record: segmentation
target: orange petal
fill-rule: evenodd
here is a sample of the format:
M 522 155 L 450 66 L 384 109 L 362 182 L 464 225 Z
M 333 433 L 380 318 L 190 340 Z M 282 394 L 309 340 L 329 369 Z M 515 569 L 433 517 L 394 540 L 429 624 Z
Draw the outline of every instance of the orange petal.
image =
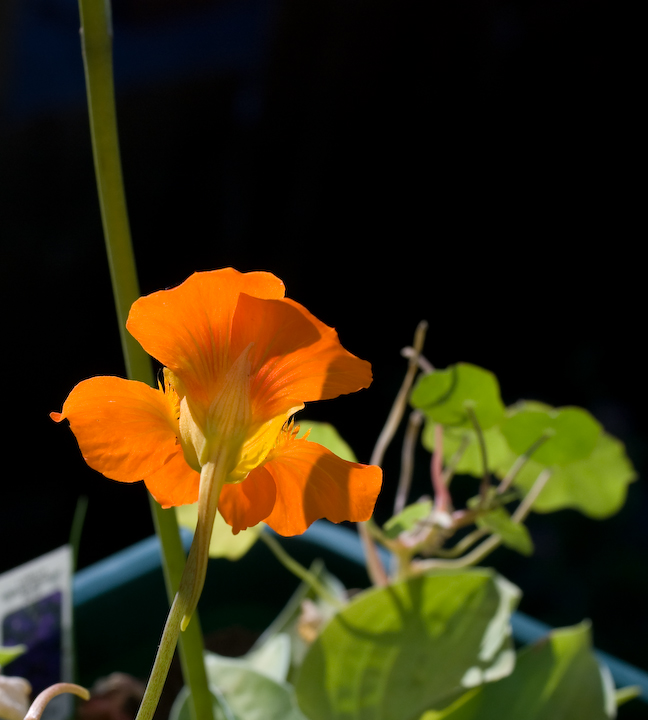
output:
M 277 447 L 264 467 L 274 479 L 276 487 L 276 499 L 273 511 L 263 520 L 278 533 L 287 536 L 303 533 L 316 519 L 327 518 L 333 522 L 352 521 L 358 522 L 367 520 L 371 517 L 382 482 L 382 471 L 379 467 L 352 463 L 341 459 L 322 446 L 306 440 L 293 438 Z
M 261 299 L 241 293 L 233 320 L 232 335 L 232 354 L 240 353 L 250 342 L 254 343 L 250 353 L 252 382 L 251 393 L 255 417 L 270 417 L 279 415 L 291 408 L 300 406 L 305 402 L 332 398 L 368 387 L 372 380 L 371 365 L 343 349 L 335 330 L 318 320 L 302 306 L 289 299 L 273 300 Z
M 195 503 L 198 499 L 200 479 L 200 474 L 192 469 L 186 462 L 180 446 L 176 446 L 178 450 L 161 469 L 146 477 L 144 481 L 150 493 L 163 508 Z
M 244 481 L 234 484 L 226 484 L 222 489 L 218 508 L 226 522 L 231 525 L 234 534 L 253 526 L 265 519 L 271 512 L 275 503 L 276 492 L 275 483 L 271 474 L 262 466 L 252 471 Z
M 162 391 L 154 389 L 143 383 L 107 376 L 101 376 L 82 381 L 73 389 L 63 405 L 62 413 L 52 413 L 51 418 L 58 422 L 67 418 L 76 437 L 83 456 L 89 466 L 110 478 L 123 482 L 133 482 L 148 478 L 159 471 L 177 455 L 182 452 L 176 441 L 174 426 L 175 421 L 169 401 Z
M 271 273 L 257 272 L 244 274 L 230 268 L 215 271 L 195 273 L 179 286 L 140 298 L 132 306 L 126 327 L 147 352 L 173 371 L 184 384 L 185 390 L 195 401 L 209 403 L 216 393 L 218 382 L 230 364 L 229 350 L 231 323 L 240 293 L 266 298 L 282 298 L 285 292 L 283 283 Z

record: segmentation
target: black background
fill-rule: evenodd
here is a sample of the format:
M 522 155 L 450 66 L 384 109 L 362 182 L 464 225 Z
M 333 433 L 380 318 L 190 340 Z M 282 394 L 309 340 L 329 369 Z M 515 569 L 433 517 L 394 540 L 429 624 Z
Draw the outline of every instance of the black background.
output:
M 332 421 L 366 462 L 406 368 L 399 355 L 421 318 L 430 323 L 425 355 L 439 368 L 463 359 L 496 372 L 506 404 L 522 397 L 585 407 L 625 443 L 640 476 L 646 470 L 643 358 L 639 346 L 645 331 L 642 267 L 638 255 L 635 110 L 626 82 L 632 67 L 631 21 L 609 0 L 434 2 L 284 0 L 276 6 L 268 50 L 252 76 L 208 66 L 185 76 L 118 86 L 118 112 L 125 179 L 142 293 L 178 284 L 192 272 L 231 265 L 240 270 L 266 269 L 284 279 L 288 294 L 338 331 L 344 347 L 373 363 L 375 382 L 369 390 L 307 409 L 307 416 Z M 78 496 L 88 496 L 89 506 L 79 559 L 82 567 L 153 533 L 144 487 L 114 484 L 85 467 L 70 431 L 48 420 L 77 381 L 96 374 L 124 375 L 96 194 L 84 98 L 13 116 L 10 101 L 17 70 L 10 51 L 0 56 L 4 111 L 0 149 L 0 208 L 2 248 L 2 354 L 4 466 L 0 499 L 0 572 L 65 543 Z M 645 609 L 648 496 L 642 478 L 630 487 L 626 508 L 612 519 L 599 523 L 570 510 L 529 520 L 537 551 L 529 561 L 500 549 L 489 560 L 525 592 L 520 609 L 556 626 L 592 618 L 596 645 L 645 669 L 648 631 Z M 173 23 L 188 13 L 200 13 L 214 3 L 124 2 L 114 7 L 117 65 L 120 34 Z M 40 20 L 66 24 L 71 43 L 78 43 L 76 9 L 51 0 L 31 0 Z M 398 446 L 393 446 L 385 461 L 385 487 L 376 511 L 379 521 L 389 516 L 398 470 Z M 427 491 L 427 459 L 421 451 L 416 491 Z M 9 50 L 24 41 L 6 25 Z M 80 51 L 73 77 L 83 80 Z

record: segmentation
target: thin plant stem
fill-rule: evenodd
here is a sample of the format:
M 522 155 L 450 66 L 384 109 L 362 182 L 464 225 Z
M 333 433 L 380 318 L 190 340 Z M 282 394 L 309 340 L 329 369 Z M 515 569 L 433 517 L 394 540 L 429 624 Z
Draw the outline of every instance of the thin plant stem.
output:
M 502 494 L 508 489 L 515 479 L 520 471 L 528 461 L 536 450 L 549 439 L 550 435 L 548 434 L 543 434 L 540 438 L 533 443 L 525 453 L 518 457 L 501 482 L 497 489 L 497 494 Z
M 480 494 L 483 502 L 486 498 L 487 492 L 490 485 L 490 478 L 488 470 L 488 463 L 486 445 L 482 429 L 475 412 L 472 407 L 467 407 L 467 413 L 477 435 L 479 449 L 482 463 L 483 473 L 480 489 Z
M 152 670 L 150 674 L 145 693 L 136 717 L 141 720 L 153 717 L 160 698 L 180 635 L 180 628 L 182 619 L 185 613 L 186 605 L 185 599 L 176 594 L 166 621 Z
M 552 475 L 551 469 L 544 469 L 538 476 L 530 489 L 511 516 L 512 521 L 518 523 L 524 522 L 537 498 Z
M 442 476 L 444 484 L 448 486 L 458 465 L 470 444 L 470 437 L 466 434 L 462 439 L 459 446 L 448 462 Z
M 327 602 L 338 609 L 344 608 L 344 603 L 334 596 L 319 580 L 314 574 L 289 555 L 274 537 L 271 536 L 269 532 L 264 531 L 260 533 L 259 537 L 271 551 L 282 565 L 290 572 L 311 587 L 314 592 Z
M 78 557 L 82 532 L 88 505 L 88 496 L 80 496 L 77 501 L 71 527 L 69 539 L 69 543 L 72 549 L 72 571 L 75 572 L 78 564 Z
M 480 562 L 501 544 L 502 538 L 495 534 L 490 536 L 470 552 L 457 559 L 441 559 L 423 560 L 413 563 L 412 572 L 418 574 L 434 569 L 444 568 L 457 569 L 475 565 Z M 535 501 L 553 473 L 549 469 L 545 469 L 539 475 L 529 491 L 511 516 L 513 522 L 521 524 L 529 514 Z
M 64 693 L 71 693 L 85 700 L 89 700 L 90 696 L 90 692 L 85 688 L 74 683 L 61 682 L 48 687 L 39 694 L 32 703 L 26 715 L 24 720 L 40 720 L 42 714 L 46 707 L 53 698 Z
M 101 215 L 123 355 L 128 378 L 154 386 L 155 379 L 150 359 L 126 329 L 126 320 L 130 307 L 140 294 L 127 210 L 119 150 L 112 65 L 112 34 L 110 0 L 79 0 L 82 50 L 85 73 L 92 144 Z M 211 698 L 204 668 L 202 635 L 194 630 L 181 638 L 179 650 L 184 677 L 191 690 L 191 713 L 194 720 L 213 720 L 213 714 Z M 161 543 L 163 567 L 167 578 L 179 577 L 185 564 L 184 553 L 169 550 L 180 543 L 175 516 L 152 500 L 151 504 L 156 530 Z M 166 581 L 170 602 L 173 597 L 173 582 Z
M 413 347 L 415 351 L 409 359 L 408 368 L 403 382 L 391 409 L 386 422 L 378 438 L 370 459 L 370 464 L 381 466 L 387 448 L 391 442 L 399 426 L 406 408 L 412 384 L 418 371 L 418 355 L 422 350 L 428 325 L 426 321 L 421 321 L 416 328 Z M 365 523 L 358 523 L 359 535 L 363 544 L 369 577 L 374 585 L 386 586 L 389 580 L 370 533 Z
M 205 581 L 208 552 L 218 501 L 225 478 L 226 453 L 222 453 L 216 462 L 208 462 L 201 468 L 201 480 L 198 521 L 188 559 L 184 567 L 177 592 L 173 600 L 164 628 L 154 663 L 137 716 L 135 720 L 151 720 L 158 705 L 178 640 L 185 636 L 194 623 L 190 622 L 195 613 L 195 609 Z M 208 690 L 207 698 L 211 709 L 211 695 Z M 206 487 L 209 491 L 203 492 Z M 202 668 L 204 673 L 204 662 Z
M 444 477 L 443 468 L 443 426 L 437 422 L 434 427 L 434 450 L 431 460 L 431 475 L 434 492 L 435 508 L 435 513 L 447 513 L 451 511 L 452 507 L 452 503 L 449 491 Z
M 381 466 L 387 448 L 391 442 L 399 426 L 408 402 L 410 390 L 418 370 L 418 358 L 423 346 L 428 325 L 426 321 L 421 321 L 416 328 L 413 349 L 415 351 L 409 359 L 408 367 L 405 377 L 390 411 L 386 422 L 379 436 L 371 456 L 370 464 Z
M 463 538 L 452 548 L 445 550 L 440 548 L 436 551 L 438 556 L 444 558 L 455 558 L 461 555 L 473 545 L 488 534 L 488 530 L 481 528 L 477 528 Z
M 424 416 L 419 410 L 414 410 L 409 417 L 402 448 L 401 459 L 401 470 L 394 505 L 393 515 L 400 513 L 405 507 L 411 486 L 414 463 L 414 457 L 417 441 Z
M 423 373 L 430 374 L 436 370 L 427 358 L 420 353 L 417 353 L 416 349 L 410 345 L 401 350 L 401 355 L 406 358 L 416 358 L 418 366 Z

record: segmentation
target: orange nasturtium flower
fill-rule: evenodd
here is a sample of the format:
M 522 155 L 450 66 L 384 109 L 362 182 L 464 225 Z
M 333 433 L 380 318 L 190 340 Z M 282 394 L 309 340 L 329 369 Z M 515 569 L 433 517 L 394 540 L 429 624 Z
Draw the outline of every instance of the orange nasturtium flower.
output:
M 372 379 L 370 364 L 344 350 L 335 331 L 315 318 L 302 305 L 284 297 L 284 284 L 272 274 L 263 272 L 242 273 L 230 268 L 194 274 L 179 286 L 137 299 L 131 309 L 126 327 L 148 353 L 164 365 L 163 380 L 156 390 L 143 383 L 112 377 L 95 377 L 77 384 L 64 403 L 62 412 L 50 414 L 56 422 L 68 419 L 87 464 L 107 477 L 122 482 L 144 481 L 154 498 L 165 508 L 199 501 L 199 525 L 213 522 L 216 506 L 235 533 L 263 521 L 283 536 L 303 533 L 315 519 L 363 521 L 370 517 L 381 486 L 382 474 L 380 468 L 344 461 L 316 443 L 298 437 L 290 419 L 306 402 L 331 398 L 368 387 Z

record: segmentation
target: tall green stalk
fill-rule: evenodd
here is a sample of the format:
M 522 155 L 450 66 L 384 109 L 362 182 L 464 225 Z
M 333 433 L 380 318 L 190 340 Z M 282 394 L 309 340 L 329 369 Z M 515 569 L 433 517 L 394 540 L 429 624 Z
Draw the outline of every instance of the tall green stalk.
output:
M 130 231 L 119 152 L 112 65 L 112 33 L 110 0 L 79 0 L 82 45 L 95 169 L 103 226 L 123 353 L 128 377 L 155 386 L 155 379 L 150 359 L 133 337 L 126 331 L 126 322 L 130 306 L 140 295 Z M 180 658 L 185 681 L 191 690 L 193 716 L 195 720 L 213 720 L 212 704 L 204 666 L 202 633 L 198 619 L 195 614 L 193 620 L 181 636 L 179 643 Z M 164 510 L 150 497 L 150 503 L 156 531 L 160 541 L 167 593 L 171 604 L 178 589 L 185 562 L 185 556 L 174 510 Z

